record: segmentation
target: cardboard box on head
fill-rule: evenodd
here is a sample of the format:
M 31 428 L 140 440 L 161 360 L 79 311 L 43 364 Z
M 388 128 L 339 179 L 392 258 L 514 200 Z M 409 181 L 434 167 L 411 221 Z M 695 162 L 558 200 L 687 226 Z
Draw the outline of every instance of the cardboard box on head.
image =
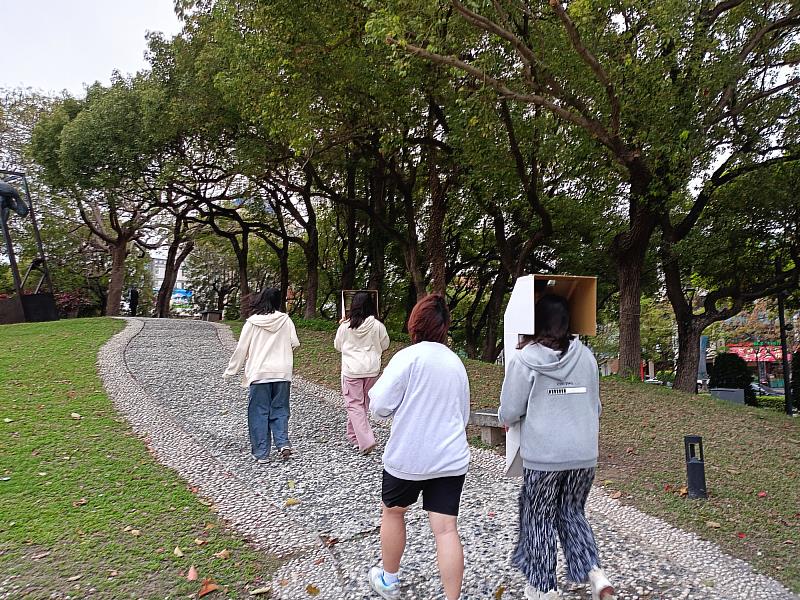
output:
M 561 296 L 568 300 L 570 315 L 570 328 L 573 333 L 592 336 L 596 335 L 596 304 L 597 286 L 596 277 L 559 275 L 548 275 L 534 274 L 518 278 L 515 284 L 504 315 L 504 365 L 508 365 L 510 356 L 518 351 L 519 335 L 534 334 L 535 312 L 535 303 L 541 296 L 549 293 Z M 516 423 L 509 428 L 506 435 L 506 464 L 505 475 L 509 477 L 521 477 L 523 473 L 523 465 L 520 453 L 521 435 L 520 424 Z
M 554 294 L 566 298 L 569 304 L 571 329 L 573 333 L 592 336 L 596 335 L 596 307 L 597 285 L 596 277 L 584 276 L 532 274 L 518 278 L 515 284 L 504 315 L 504 355 L 506 365 L 512 352 L 516 352 L 519 336 L 534 333 L 535 301 L 544 294 Z
M 376 311 L 379 315 L 379 305 L 378 290 L 342 290 L 341 295 L 341 314 L 343 318 L 349 318 L 350 307 L 354 296 L 359 292 L 368 292 L 372 297 Z

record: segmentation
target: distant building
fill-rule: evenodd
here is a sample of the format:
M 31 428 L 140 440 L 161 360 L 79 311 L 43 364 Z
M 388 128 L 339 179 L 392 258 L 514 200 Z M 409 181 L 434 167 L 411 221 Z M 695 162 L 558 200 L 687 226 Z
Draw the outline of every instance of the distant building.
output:
M 164 279 L 166 264 L 166 260 L 161 252 L 156 252 L 151 255 L 151 260 L 150 267 L 152 275 L 154 288 L 157 292 L 160 289 Z M 185 290 L 188 283 L 182 265 L 178 272 L 176 281 L 174 286 L 174 290 Z

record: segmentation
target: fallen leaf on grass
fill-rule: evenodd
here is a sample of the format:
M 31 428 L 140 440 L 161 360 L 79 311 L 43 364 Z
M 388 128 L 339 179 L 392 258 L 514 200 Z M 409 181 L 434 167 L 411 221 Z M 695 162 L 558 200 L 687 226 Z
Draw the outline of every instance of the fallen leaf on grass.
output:
M 686 497 L 688 494 L 688 490 L 687 486 L 682 486 L 679 490 L 679 495 L 682 497 Z
M 82 506 L 88 503 L 88 500 L 85 498 L 79 498 L 81 499 L 72 502 L 72 506 L 77 507 Z
M 198 573 L 196 568 L 193 564 L 189 570 L 185 578 L 189 581 L 196 581 L 198 578 Z
M 289 489 L 295 489 L 296 484 L 295 480 L 288 480 L 287 484 Z
M 78 580 L 82 578 L 83 575 L 81 574 L 77 574 L 79 575 L 72 576 L 67 578 L 68 583 L 69 582 L 73 582 Z
M 319 565 L 325 562 L 325 559 L 322 557 L 314 561 L 315 566 L 316 565 Z
M 4 423 L 12 423 L 13 421 L 14 420 L 9 418 L 5 418 L 3 419 Z
M 766 491 L 761 491 L 756 495 L 760 498 L 766 498 L 768 494 L 767 493 Z
M 288 498 L 285 502 L 285 506 L 287 506 L 287 507 L 296 505 L 300 504 L 300 500 L 299 500 L 295 498 Z
M 184 554 L 181 549 L 180 547 L 176 547 L 173 552 L 174 555 L 179 558 L 184 556 Z
M 50 550 L 33 555 L 31 558 L 33 560 L 39 560 L 51 554 Z
M 200 546 L 204 545 L 208 543 L 208 541 L 200 538 L 195 538 L 194 543 L 195 545 Z
M 141 535 L 141 531 L 137 529 L 132 529 L 130 532 L 130 534 L 136 537 L 138 537 Z
M 314 596 L 315 596 L 319 595 L 320 591 L 320 589 L 316 586 L 312 584 L 310 584 L 306 586 L 306 591 L 309 595 Z
M 505 587 L 503 586 L 499 586 L 494 593 L 493 596 L 495 600 L 500 600 L 502 597 L 505 591 Z
M 211 579 L 204 579 L 202 583 L 201 587 L 198 593 L 198 599 L 208 594 L 220 589 L 220 587 Z
M 216 524 L 209 522 L 207 522 L 205 526 L 205 530 L 211 530 L 215 528 L 216 528 Z
M 76 412 L 74 412 L 70 414 L 70 417 L 75 420 L 79 420 L 82 419 L 82 415 Z
M 119 572 L 115 570 L 111 570 L 109 573 L 109 577 L 114 577 L 118 576 Z
M 610 495 L 610 497 L 613 499 L 618 499 L 622 497 L 622 493 L 621 491 L 617 491 Z
M 41 476 L 45 476 L 49 473 L 45 472 L 38 472 L 38 475 Z
M 746 537 L 746 534 L 742 532 L 738 532 L 737 535 L 738 538 L 743 539 Z
M 708 521 L 707 520 L 706 525 L 708 528 L 720 528 L 721 526 L 722 525 L 718 522 L 712 521 Z
M 289 585 L 289 580 L 287 579 L 281 579 L 280 581 L 279 579 L 279 584 L 283 587 L 285 587 Z
M 270 593 L 270 589 L 266 587 L 260 587 L 262 588 L 257 588 L 250 591 L 250 595 L 253 596 L 259 595 L 268 594 Z
M 230 558 L 231 554 L 227 549 L 223 549 L 223 550 L 214 554 L 215 557 L 222 559 L 226 559 Z

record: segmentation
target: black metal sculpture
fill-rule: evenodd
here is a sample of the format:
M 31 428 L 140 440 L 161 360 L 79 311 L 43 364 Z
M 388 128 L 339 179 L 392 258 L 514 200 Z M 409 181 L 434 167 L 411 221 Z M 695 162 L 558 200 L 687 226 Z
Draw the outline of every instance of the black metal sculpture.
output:
M 15 297 L 0 299 L 0 324 L 27 321 L 44 321 L 59 319 L 53 294 L 52 282 L 45 258 L 43 247 L 31 202 L 27 181 L 24 173 L 0 170 L 0 229 L 4 240 L 6 253 L 14 283 Z M 38 256 L 31 261 L 24 278 L 21 279 L 8 224 L 12 212 L 21 217 L 29 217 L 37 247 Z M 33 292 L 25 295 L 24 289 L 28 279 L 34 269 L 41 272 L 41 277 Z M 25 197 L 23 198 L 16 186 L 11 183 L 21 184 Z M 48 291 L 43 293 L 40 288 L 46 282 Z

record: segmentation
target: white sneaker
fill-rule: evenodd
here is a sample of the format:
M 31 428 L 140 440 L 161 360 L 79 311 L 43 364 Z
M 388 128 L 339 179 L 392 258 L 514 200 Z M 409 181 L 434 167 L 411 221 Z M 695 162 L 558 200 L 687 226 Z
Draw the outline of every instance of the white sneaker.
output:
M 614 589 L 610 582 L 602 570 L 601 568 L 595 567 L 588 574 L 591 587 L 592 596 L 592 600 L 616 600 L 616 594 Z
M 398 581 L 388 585 L 384 580 L 383 576 L 384 572 L 382 568 L 375 566 L 370 569 L 369 574 L 369 580 L 370 586 L 378 595 L 387 600 L 396 600 L 401 597 L 400 582 Z
M 547 592 L 543 592 L 527 583 L 524 592 L 526 600 L 561 600 L 557 590 L 551 590 Z

